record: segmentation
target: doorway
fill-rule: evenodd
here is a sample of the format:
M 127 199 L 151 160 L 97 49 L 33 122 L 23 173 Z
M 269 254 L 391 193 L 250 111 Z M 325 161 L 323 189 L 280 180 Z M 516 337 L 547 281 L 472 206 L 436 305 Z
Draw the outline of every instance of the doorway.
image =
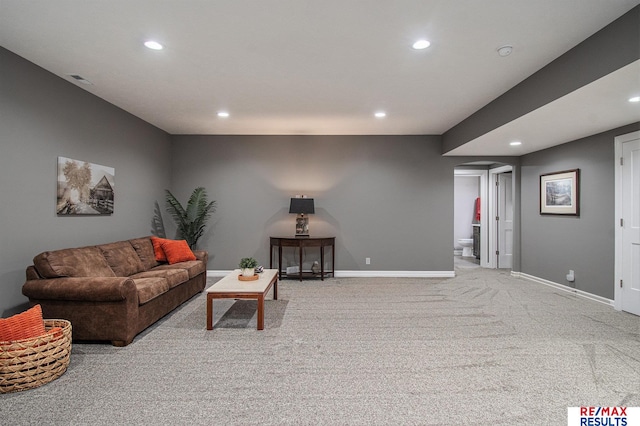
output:
M 513 247 L 513 203 L 512 180 L 512 171 L 497 174 L 497 213 L 496 217 L 497 239 L 497 268 L 504 269 L 512 269 Z
M 488 169 L 478 169 L 456 168 L 454 172 L 454 232 L 453 241 L 455 258 L 457 262 L 463 261 L 468 264 L 476 264 L 482 267 L 488 267 L 488 235 L 486 231 L 487 217 L 487 205 Z M 457 241 L 462 238 L 475 240 L 476 245 L 473 249 L 474 256 L 470 257 L 461 257 L 463 249 Z M 479 221 L 477 216 L 479 206 Z
M 616 233 L 615 238 L 615 258 L 614 305 L 615 309 L 640 315 L 640 172 L 640 132 L 635 132 L 615 138 L 615 200 Z
M 490 268 L 511 269 L 513 265 L 513 242 L 514 208 L 513 204 L 514 188 L 512 166 L 507 165 L 489 170 L 489 184 L 492 189 L 488 194 L 489 211 L 488 232 L 489 236 L 488 241 L 488 254 L 489 252 L 488 264 Z

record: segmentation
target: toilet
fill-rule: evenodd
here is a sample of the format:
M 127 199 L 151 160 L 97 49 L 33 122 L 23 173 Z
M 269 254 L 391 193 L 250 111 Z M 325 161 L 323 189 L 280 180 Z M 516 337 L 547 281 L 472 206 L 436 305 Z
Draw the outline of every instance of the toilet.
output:
M 473 239 L 471 238 L 463 238 L 458 240 L 458 244 L 463 247 L 462 253 L 462 257 L 474 257 L 473 252 Z

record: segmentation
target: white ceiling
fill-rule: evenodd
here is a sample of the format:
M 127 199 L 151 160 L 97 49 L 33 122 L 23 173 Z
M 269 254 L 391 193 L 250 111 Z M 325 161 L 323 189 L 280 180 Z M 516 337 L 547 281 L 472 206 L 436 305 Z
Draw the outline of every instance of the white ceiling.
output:
M 640 103 L 631 103 L 627 101 L 631 94 L 640 95 L 640 59 L 596 81 L 485 134 L 447 153 L 452 156 L 467 155 L 513 155 L 518 156 L 591 135 L 640 120 Z M 522 145 L 513 147 L 508 144 L 513 141 L 521 141 Z
M 0 45 L 105 100 L 172 134 L 441 134 L 483 106 L 640 3 L 640 0 L 348 0 L 214 0 L 0 0 Z M 640 120 L 640 104 L 630 105 L 626 101 L 631 94 L 640 95 L 638 62 L 456 149 L 454 155 L 518 155 Z M 422 52 L 409 47 L 417 38 L 428 38 L 433 45 Z M 142 43 L 151 38 L 166 45 L 163 51 L 148 50 Z M 505 44 L 513 45 L 513 54 L 501 58 L 495 50 Z M 516 152 L 503 139 L 519 138 L 525 144 Z M 88 86 L 76 82 L 67 75 L 77 73 L 94 84 Z M 372 114 L 383 109 L 388 117 L 377 120 Z M 229 118 L 216 117 L 221 109 L 230 112 Z

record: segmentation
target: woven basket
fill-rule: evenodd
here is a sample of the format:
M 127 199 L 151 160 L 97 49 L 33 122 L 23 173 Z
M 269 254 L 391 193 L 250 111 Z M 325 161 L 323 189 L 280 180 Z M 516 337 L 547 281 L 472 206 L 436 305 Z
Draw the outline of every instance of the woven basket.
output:
M 49 333 L 33 338 L 0 343 L 0 393 L 15 392 L 35 388 L 52 381 L 62 375 L 69 365 L 71 349 L 71 324 L 68 320 L 52 319 L 44 320 L 46 331 L 59 326 L 61 331 L 53 333 Z

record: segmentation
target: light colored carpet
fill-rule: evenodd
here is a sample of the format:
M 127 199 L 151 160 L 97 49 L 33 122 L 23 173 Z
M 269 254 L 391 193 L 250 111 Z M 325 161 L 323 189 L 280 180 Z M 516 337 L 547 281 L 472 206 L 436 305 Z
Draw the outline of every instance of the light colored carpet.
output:
M 244 301 L 222 300 L 214 301 L 214 331 L 205 330 L 205 294 L 198 295 L 137 337 L 129 347 L 116 348 L 106 344 L 74 344 L 70 368 L 61 378 L 38 389 L 0 396 L 0 418 L 3 424 L 87 424 L 340 425 L 565 425 L 569 405 L 640 406 L 640 318 L 542 285 L 511 277 L 507 272 L 458 267 L 456 279 L 365 278 L 339 278 L 322 281 L 282 281 L 279 286 L 279 301 L 266 302 L 266 330 L 257 332 L 253 305 Z

